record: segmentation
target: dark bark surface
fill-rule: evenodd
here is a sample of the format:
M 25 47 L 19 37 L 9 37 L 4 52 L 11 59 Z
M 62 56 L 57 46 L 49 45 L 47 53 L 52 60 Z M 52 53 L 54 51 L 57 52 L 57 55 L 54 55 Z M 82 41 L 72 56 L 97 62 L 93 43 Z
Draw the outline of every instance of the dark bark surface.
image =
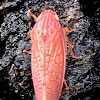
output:
M 66 64 L 66 69 L 65 78 L 67 82 L 70 89 L 69 91 L 66 91 L 65 86 L 63 87 L 61 95 L 60 100 L 100 100 L 98 91 L 100 91 L 100 64 L 99 66 L 100 60 L 100 43 L 99 39 L 100 27 L 100 5 L 99 7 L 100 1 L 98 0 L 46 0 L 1 0 L 0 3 L 0 100 L 35 100 L 34 88 L 32 83 L 31 74 L 31 55 L 21 52 L 25 49 L 30 51 L 31 45 L 26 39 L 28 32 L 29 32 L 27 18 L 27 13 L 28 9 L 32 9 L 32 12 L 38 16 L 41 12 L 47 9 L 51 9 L 57 13 L 59 17 L 61 26 L 64 27 L 66 26 L 71 29 L 73 28 L 77 30 L 76 31 L 69 34 L 68 35 L 70 41 L 73 46 L 73 49 L 76 56 L 83 56 L 83 59 L 80 60 L 72 58 L 68 49 Z M 34 19 L 31 20 L 33 20 L 31 25 L 32 27 L 35 23 Z

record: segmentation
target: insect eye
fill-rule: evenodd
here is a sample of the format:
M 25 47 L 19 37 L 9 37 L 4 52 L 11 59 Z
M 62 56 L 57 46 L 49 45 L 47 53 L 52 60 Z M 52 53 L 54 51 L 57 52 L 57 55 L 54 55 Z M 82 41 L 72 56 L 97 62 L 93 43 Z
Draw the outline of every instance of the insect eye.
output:
M 41 14 L 40 14 L 37 19 L 38 20 L 41 18 Z
M 55 17 L 58 21 L 59 19 L 57 15 L 56 13 Z

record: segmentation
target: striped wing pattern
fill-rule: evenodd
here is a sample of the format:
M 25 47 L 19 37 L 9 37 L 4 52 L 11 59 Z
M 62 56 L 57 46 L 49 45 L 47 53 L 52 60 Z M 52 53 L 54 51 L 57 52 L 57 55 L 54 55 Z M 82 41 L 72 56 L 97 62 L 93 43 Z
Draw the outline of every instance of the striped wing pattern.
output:
M 41 39 L 35 39 L 36 35 L 34 35 L 32 41 L 33 39 L 32 44 L 32 59 L 31 57 L 32 61 L 31 60 L 32 64 L 32 72 L 34 88 L 36 96 L 36 99 L 39 100 L 59 100 L 60 94 L 62 89 L 64 76 L 65 68 L 65 54 L 64 56 L 65 52 L 64 43 L 62 36 L 63 35 L 59 33 L 59 34 L 54 33 L 50 38 L 49 37 L 45 44 L 43 42 Z

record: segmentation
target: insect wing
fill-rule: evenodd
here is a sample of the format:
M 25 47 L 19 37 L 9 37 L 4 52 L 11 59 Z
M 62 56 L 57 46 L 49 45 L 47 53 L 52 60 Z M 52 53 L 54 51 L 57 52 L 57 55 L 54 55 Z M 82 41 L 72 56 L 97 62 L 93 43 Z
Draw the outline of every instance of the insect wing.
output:
M 36 30 L 32 30 L 31 33 L 32 46 L 31 50 L 32 54 L 31 59 L 31 63 L 32 77 L 34 87 L 36 98 L 38 100 L 43 100 L 39 98 L 42 98 L 43 87 L 43 83 L 44 71 L 44 46 L 43 42 L 39 36 Z
M 31 60 L 32 64 L 32 75 L 33 81 L 36 97 L 37 100 L 59 100 L 60 94 L 62 89 L 64 77 L 65 67 L 65 52 L 64 43 L 63 39 L 62 34 L 58 33 L 60 32 L 53 34 L 50 38 L 49 37 L 45 44 L 43 42 L 39 36 L 38 38 L 38 34 L 37 36 L 35 31 L 33 38 L 32 39 L 32 59 L 31 57 L 32 61 Z
M 47 80 L 46 83 L 47 81 L 46 87 L 46 91 L 48 99 L 46 100 L 59 100 L 60 94 L 62 89 L 64 76 L 65 68 L 65 52 L 64 43 L 63 39 L 62 34 L 61 35 L 58 31 L 59 34 L 56 33 L 56 34 L 49 39 L 48 40 L 47 44 L 46 45 L 46 57 L 45 55 L 46 59 L 46 66 L 47 70 L 45 71 L 47 71 L 47 75 L 45 76 Z

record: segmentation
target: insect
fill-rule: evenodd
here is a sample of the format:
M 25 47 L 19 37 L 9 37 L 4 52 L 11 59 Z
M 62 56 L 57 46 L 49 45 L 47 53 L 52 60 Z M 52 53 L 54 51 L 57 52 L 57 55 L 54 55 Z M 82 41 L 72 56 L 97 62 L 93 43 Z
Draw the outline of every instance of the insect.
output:
M 83 56 L 76 57 L 73 52 L 72 49 L 71 45 L 69 41 L 68 37 L 65 36 L 66 31 L 67 32 L 69 33 L 75 31 L 74 29 L 70 30 L 67 27 L 63 28 L 61 27 L 59 23 L 59 19 L 57 15 L 54 11 L 50 10 L 47 10 L 43 12 L 37 17 L 30 11 L 32 10 L 28 10 L 28 13 L 36 20 L 36 24 L 30 29 L 30 34 L 32 42 L 31 52 L 25 50 L 22 52 L 26 52 L 30 54 L 31 54 L 31 66 L 33 83 L 36 97 L 36 100 L 59 100 L 63 84 L 64 81 L 67 90 L 68 89 L 69 89 L 64 79 L 65 70 L 66 54 L 66 40 L 68 43 L 68 45 L 71 52 L 73 58 L 81 59 L 82 57 Z

